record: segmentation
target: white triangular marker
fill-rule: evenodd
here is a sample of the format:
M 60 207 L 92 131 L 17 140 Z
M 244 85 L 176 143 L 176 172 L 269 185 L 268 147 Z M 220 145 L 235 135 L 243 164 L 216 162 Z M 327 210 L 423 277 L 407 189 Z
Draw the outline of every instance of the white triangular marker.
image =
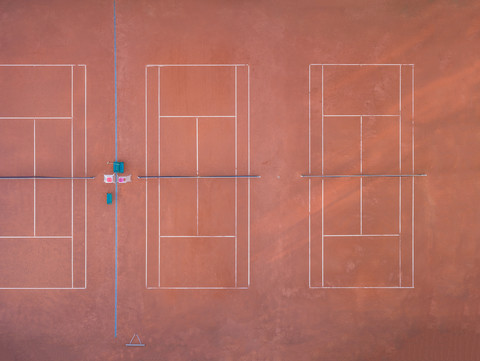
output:
M 134 333 L 134 334 L 131 339 L 129 343 L 126 344 L 126 346 L 131 347 L 139 346 L 142 347 L 146 345 L 142 343 L 137 333 Z M 138 341 L 138 343 L 134 343 L 134 341 L 135 337 Z

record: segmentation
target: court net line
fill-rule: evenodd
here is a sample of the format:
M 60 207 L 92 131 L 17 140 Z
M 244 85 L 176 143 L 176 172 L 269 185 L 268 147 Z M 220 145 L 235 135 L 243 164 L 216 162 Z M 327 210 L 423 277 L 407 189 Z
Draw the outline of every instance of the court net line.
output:
M 139 179 L 229 179 L 244 178 L 248 179 L 253 178 L 261 178 L 261 176 L 257 175 L 232 175 L 210 176 L 170 176 L 164 175 L 166 176 L 138 176 Z
M 428 175 L 426 174 L 361 174 L 339 175 L 324 175 L 306 174 L 302 174 L 301 177 L 304 178 L 350 178 L 379 177 L 392 177 L 396 178 L 403 177 L 424 177 Z
M 3 176 L 5 177 L 0 177 L 0 180 L 25 180 L 50 179 L 71 180 L 88 180 L 95 179 L 95 177 L 61 177 L 41 176 Z

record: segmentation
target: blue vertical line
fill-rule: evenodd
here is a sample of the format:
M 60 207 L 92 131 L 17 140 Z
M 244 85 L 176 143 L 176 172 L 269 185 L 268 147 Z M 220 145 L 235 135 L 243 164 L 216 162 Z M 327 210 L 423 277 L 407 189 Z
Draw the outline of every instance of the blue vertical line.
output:
M 118 271 L 117 252 L 117 239 L 118 221 L 117 223 L 118 217 L 118 185 L 119 184 L 115 183 L 115 326 L 114 337 L 117 337 L 117 298 L 118 280 L 117 276 L 118 274 L 117 269 Z
M 118 259 L 117 255 L 118 251 L 118 185 L 119 184 L 115 183 L 115 300 L 114 331 L 114 337 L 117 338 L 117 311 L 118 277 Z M 113 4 L 114 9 L 113 13 L 114 21 L 114 63 L 115 85 L 115 161 L 118 161 L 117 144 L 117 84 L 117 58 L 116 35 L 116 13 L 115 0 Z

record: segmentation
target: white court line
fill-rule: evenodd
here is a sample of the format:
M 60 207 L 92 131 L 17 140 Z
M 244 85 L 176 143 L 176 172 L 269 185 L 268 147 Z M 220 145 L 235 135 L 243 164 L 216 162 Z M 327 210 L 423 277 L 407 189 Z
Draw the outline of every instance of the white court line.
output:
M 216 236 L 218 235 L 212 236 L 206 235 L 202 235 L 194 236 L 196 235 L 190 236 L 186 235 L 176 236 L 170 236 L 166 235 L 168 236 L 160 236 L 160 238 L 233 238 L 237 237 L 233 235 L 227 236 Z
M 0 64 L 0 67 L 71 67 L 76 66 L 76 64 Z M 83 64 L 79 64 L 77 65 L 84 66 Z
M 145 178 L 145 245 L 146 243 L 145 252 L 145 287 L 148 288 L 148 271 L 147 273 L 148 265 L 148 182 Z M 148 109 L 147 105 L 148 101 L 147 78 L 147 72 L 148 68 L 145 66 L 145 174 L 148 175 L 148 115 Z
M 36 175 L 36 122 L 34 118 L 33 121 L 33 131 L 34 135 L 33 140 L 33 168 L 34 178 Z M 33 182 L 34 187 L 33 188 L 33 204 L 34 210 L 33 208 L 34 218 L 33 231 L 34 237 L 36 234 L 36 179 L 34 179 Z
M 399 69 L 399 115 L 400 113 L 399 120 L 399 174 L 402 174 L 402 115 L 401 117 L 402 111 L 402 99 L 401 95 L 402 91 L 402 67 L 400 64 Z M 402 216 L 401 218 L 402 212 L 402 179 L 403 178 L 399 177 L 399 224 L 398 231 L 401 236 L 402 233 Z M 399 240 L 399 286 L 402 287 L 402 239 L 400 235 Z
M 71 239 L 71 261 L 72 287 L 66 287 L 58 288 L 48 287 L 44 288 L 40 287 L 25 288 L 23 287 L 1 288 L 0 289 L 86 289 L 87 285 L 87 183 L 85 179 L 85 270 L 85 287 L 73 287 L 73 270 L 74 268 L 73 261 L 73 179 L 72 178 L 71 195 L 72 202 L 71 209 L 71 215 L 72 221 L 71 229 L 72 235 L 68 236 L 40 236 L 36 234 L 36 181 L 34 178 L 34 236 L 0 236 L 0 239 L 7 239 L 11 238 L 16 239 Z M 73 149 L 74 145 L 73 134 L 73 89 L 74 73 L 73 68 L 76 64 L 0 64 L 0 66 L 17 66 L 21 67 L 32 66 L 56 66 L 69 67 L 71 75 L 71 115 L 66 117 L 51 116 L 31 117 L 0 117 L 0 119 L 18 119 L 33 120 L 34 135 L 33 144 L 34 152 L 33 171 L 35 177 L 36 175 L 36 121 L 44 119 L 61 119 L 70 120 L 71 124 L 71 173 L 73 178 Z M 87 73 L 86 64 L 81 64 L 84 68 L 85 87 L 84 91 L 85 95 L 85 150 L 85 177 L 87 173 L 87 123 L 86 119 L 87 115 Z
M 324 185 L 325 181 L 322 177 L 322 286 L 324 286 L 324 239 L 325 235 L 324 226 Z M 324 175 L 324 68 L 322 65 L 322 122 L 322 176 Z
M 234 238 L 237 236 L 233 235 L 162 235 L 161 238 Z
M 237 250 L 238 246 L 237 247 L 238 239 L 237 241 L 238 233 L 237 229 L 238 217 L 238 197 L 237 195 L 238 191 L 237 182 L 237 178 L 235 178 L 235 237 L 235 287 L 237 287 L 237 282 L 238 276 L 237 278 L 238 268 L 238 254 Z M 237 152 L 238 148 L 237 137 L 237 107 L 238 107 L 237 103 L 238 91 L 237 70 L 237 66 L 234 67 L 235 85 L 235 93 L 234 91 L 235 97 L 235 175 L 239 174 L 238 173 L 238 163 L 237 158 L 238 160 Z
M 235 136 L 235 141 L 236 155 L 235 166 L 236 176 L 238 173 L 238 138 L 237 103 L 238 93 L 237 66 L 247 66 L 248 76 L 248 171 L 250 171 L 250 70 L 248 65 L 244 64 L 229 64 L 224 66 L 234 67 L 236 78 L 235 93 L 236 108 L 235 115 L 175 115 L 171 116 L 159 114 L 158 118 L 196 118 L 197 156 L 197 176 L 199 173 L 199 168 L 198 149 L 199 145 L 198 134 L 198 118 L 234 118 L 236 123 Z M 145 71 L 145 90 L 146 94 L 145 107 L 145 118 L 146 128 L 145 132 L 146 142 L 145 150 L 146 164 L 145 163 L 146 174 L 148 174 L 148 166 L 147 162 L 148 152 L 148 145 L 147 141 L 148 133 L 148 97 L 147 93 L 148 83 L 148 67 L 179 66 L 222 66 L 221 64 L 204 64 L 200 65 L 194 64 L 187 64 L 183 65 L 177 64 L 173 65 L 147 65 Z M 248 285 L 250 285 L 250 180 L 248 180 Z M 160 236 L 160 238 L 225 238 L 235 238 L 235 242 L 237 242 L 237 235 L 231 236 L 214 236 L 202 235 L 192 236 L 188 235 L 174 236 L 167 236 Z M 236 210 L 235 208 L 236 216 L 236 235 L 238 230 L 238 182 L 236 179 Z M 155 287 L 148 287 L 148 266 L 147 264 L 148 252 L 146 252 L 146 289 L 158 289 Z M 197 187 L 197 235 L 199 231 L 198 209 L 199 203 L 198 185 Z M 228 287 L 226 288 L 208 287 L 204 289 L 235 289 Z M 238 255 L 236 254 L 236 273 L 238 268 Z M 146 234 L 148 231 L 148 221 L 146 215 Z M 146 235 L 146 249 L 148 249 L 148 238 Z M 148 195 L 147 181 L 146 186 L 146 197 L 147 199 Z M 146 199 L 146 213 L 148 212 L 148 204 Z M 237 254 L 237 244 L 236 245 L 236 252 Z M 234 288 L 240 289 L 239 286 Z M 158 288 L 163 289 L 163 287 Z
M 0 116 L 0 120 L 4 119 L 5 120 L 13 120 L 17 119 L 28 120 L 32 120 L 49 119 L 47 120 L 54 119 L 61 119 L 70 120 L 73 118 L 71 117 L 53 117 L 43 116 L 39 117 L 25 116 L 16 116 L 10 117 L 6 116 L 2 116 L 1 118 Z
M 161 115 L 160 118 L 235 118 L 235 115 Z
M 399 161 L 400 175 L 402 171 L 401 136 L 401 113 L 402 109 L 401 102 L 401 93 L 402 89 L 401 78 L 401 67 L 407 65 L 412 66 L 412 174 L 414 169 L 413 163 L 414 153 L 414 119 L 414 108 L 413 104 L 414 100 L 414 64 L 310 64 L 309 70 L 309 119 L 311 109 L 310 98 L 310 77 L 311 66 L 322 66 L 322 168 L 323 168 L 323 158 L 324 154 L 323 139 L 323 121 L 324 117 L 363 117 L 367 116 L 376 117 L 399 117 Z M 399 114 L 385 114 L 381 115 L 377 114 L 338 114 L 326 115 L 323 111 L 324 81 L 323 77 L 324 73 L 324 66 L 329 65 L 364 66 L 377 66 L 381 65 L 392 66 L 400 66 L 399 103 Z M 321 287 L 309 287 L 312 288 L 414 288 L 414 224 L 414 177 L 412 177 L 412 287 L 406 287 L 402 286 L 401 253 L 401 238 L 399 241 L 399 274 L 400 286 L 392 287 L 324 287 L 323 283 Z M 388 237 L 401 237 L 402 226 L 401 223 L 401 177 L 399 180 L 399 234 L 373 234 L 375 235 L 362 234 L 362 222 L 361 225 L 361 230 L 359 235 L 325 235 L 323 232 L 324 225 L 323 202 L 324 191 L 322 183 L 322 237 L 337 237 L 377 237 L 381 236 Z M 309 120 L 309 144 L 310 142 L 310 118 Z M 322 279 L 323 275 L 323 258 L 322 260 Z M 323 256 L 323 241 L 322 243 L 322 258 Z M 309 203 L 311 197 L 309 189 Z M 309 165 L 311 161 L 309 152 Z M 361 150 L 363 146 L 361 138 Z M 310 264 L 309 266 L 309 278 L 310 276 Z M 324 168 L 322 170 L 322 176 L 324 173 Z M 361 130 L 361 137 L 362 139 L 362 128 Z M 361 168 L 361 173 L 364 171 Z M 309 256 L 310 258 L 310 249 Z M 362 204 L 361 209 L 362 212 Z M 310 277 L 309 282 L 310 285 Z
M 309 65 L 316 66 L 391 66 L 408 65 L 414 65 L 412 64 L 371 64 L 348 64 L 345 63 L 341 64 L 311 64 Z
M 147 287 L 147 289 L 154 290 L 244 290 L 249 288 L 247 287 L 196 287 L 177 287 L 173 286 L 169 287 L 167 286 L 164 286 L 160 287 Z
M 308 171 L 311 175 L 311 67 L 309 64 L 308 83 L 308 128 L 309 132 L 308 137 Z M 308 273 L 308 283 L 311 288 L 311 178 L 308 181 L 308 241 L 309 249 L 308 268 L 309 272 Z
M 0 287 L 0 290 L 84 290 L 87 288 L 83 287 Z
M 196 177 L 196 234 L 198 237 L 199 231 L 199 181 Z M 199 175 L 199 144 L 198 125 L 199 127 L 198 120 L 198 116 L 196 119 L 196 174 L 198 178 Z
M 158 126 L 158 161 L 158 174 L 160 177 L 161 173 L 161 126 L 160 89 L 161 89 L 160 84 L 161 79 L 160 76 L 160 66 L 157 70 L 157 104 L 158 118 L 157 122 Z M 160 288 L 161 280 L 161 264 L 160 259 L 161 261 L 161 237 L 160 239 L 161 231 L 161 179 L 158 179 L 158 285 Z
M 247 173 L 250 174 L 250 68 L 251 67 L 247 66 Z M 247 283 L 250 287 L 250 178 L 248 178 L 247 193 L 247 241 L 248 265 L 247 269 L 248 277 L 248 281 Z
M 363 174 L 363 118 L 361 115 L 360 120 L 360 174 Z M 360 177 L 360 234 L 364 233 L 363 232 L 363 177 Z
M 414 287 L 415 282 L 414 263 L 415 257 L 414 226 L 414 205 L 415 201 L 414 192 L 414 178 L 412 178 L 412 286 Z M 414 93 L 414 65 L 412 65 L 412 171 L 414 171 L 414 157 L 415 149 L 414 142 L 415 144 L 414 131 L 415 126 L 414 113 L 414 98 L 415 100 Z
M 84 147 L 85 167 L 84 171 L 86 177 L 87 175 L 87 117 L 87 68 L 84 64 L 84 98 L 85 102 L 84 107 L 84 140 L 85 144 Z M 85 261 L 84 266 L 85 264 L 84 274 L 85 272 L 84 281 L 85 289 L 87 286 L 87 180 L 84 181 L 85 209 L 85 217 L 84 221 L 85 223 L 84 227 L 85 237 L 85 255 L 84 257 Z
M 69 239 L 73 237 L 69 236 L 0 236 L 0 239 L 50 239 L 48 238 L 57 239 Z
M 74 155 L 73 152 L 74 152 L 73 137 L 74 133 L 73 128 L 73 122 L 74 100 L 74 87 L 73 83 L 74 79 L 73 65 L 71 68 L 71 177 L 73 177 L 74 162 L 73 164 Z M 72 289 L 74 284 L 74 249 L 73 245 L 74 241 L 73 238 L 74 232 L 74 228 L 73 203 L 74 198 L 73 193 L 73 178 L 71 181 L 71 232 L 72 236 L 71 241 L 71 275 Z
M 324 117 L 398 117 L 401 115 L 397 114 L 331 114 L 327 115 L 324 115 Z
M 223 67 L 248 66 L 248 64 L 150 64 L 146 66 L 149 67 L 218 67 Z
M 399 234 L 325 234 L 324 237 L 398 237 L 401 235 Z
M 402 286 L 404 287 L 396 286 L 321 286 L 323 287 L 317 286 L 313 286 L 312 289 L 412 289 L 415 287 Z
M 322 95 L 321 99 L 322 105 L 322 110 L 321 114 L 322 120 L 322 125 L 321 129 L 322 133 L 322 143 L 321 145 L 322 149 L 321 154 L 322 152 L 322 177 L 324 174 L 324 116 L 325 118 L 324 109 L 324 68 L 322 65 L 322 80 L 321 91 Z M 323 224 L 322 227 L 322 234 L 324 233 L 323 230 Z M 323 205 L 322 207 L 322 213 L 323 211 Z M 322 197 L 323 199 L 323 194 Z

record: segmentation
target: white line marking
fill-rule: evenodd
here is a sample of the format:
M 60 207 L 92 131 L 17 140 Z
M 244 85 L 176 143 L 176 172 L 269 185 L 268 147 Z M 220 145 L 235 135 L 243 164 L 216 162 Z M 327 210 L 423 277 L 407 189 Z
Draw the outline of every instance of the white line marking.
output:
M 325 286 L 321 287 L 317 286 L 315 287 L 311 287 L 309 288 L 316 289 L 412 289 L 415 287 L 411 287 L 403 286 L 405 287 L 393 286 Z
M 303 174 L 299 177 L 306 178 L 348 178 L 361 177 L 365 178 L 380 177 L 400 177 L 404 178 L 409 177 L 424 177 L 428 175 L 426 174 L 331 174 L 323 176 L 322 175 L 312 174 L 307 174 L 305 175 Z M 249 176 L 255 178 L 260 178 L 260 176 Z
M 397 114 L 331 114 L 327 115 L 324 115 L 324 117 L 398 117 L 401 115 Z
M 237 282 L 238 276 L 237 278 L 238 268 L 238 251 L 237 253 L 238 235 L 237 227 L 238 219 L 238 195 L 237 197 L 238 189 L 237 185 L 239 181 L 235 177 L 235 237 L 235 287 L 237 287 Z M 238 95 L 237 66 L 234 67 L 235 85 L 235 93 L 234 91 L 235 97 L 235 133 L 235 175 L 239 174 L 238 173 L 238 157 L 237 153 L 238 149 L 237 136 L 237 126 L 238 122 L 237 117 L 238 112 L 237 107 L 238 107 L 237 102 Z
M 160 72 L 161 68 L 159 67 L 157 70 L 157 105 L 158 117 L 157 121 L 158 127 L 158 175 L 161 175 L 161 110 L 160 106 L 161 102 L 160 97 L 160 83 L 161 79 L 160 76 Z M 160 288 L 161 282 L 161 237 L 160 239 L 161 231 L 161 179 L 158 179 L 158 285 Z
M 12 120 L 17 119 L 32 120 L 49 119 L 47 120 L 56 119 L 61 119 L 70 120 L 73 118 L 71 117 L 48 117 L 44 116 L 38 117 L 24 116 L 26 117 L 19 116 L 15 116 L 11 117 L 7 116 L 2 116 L 1 118 L 0 116 L 0 120 L 4 119 L 5 120 Z
M 414 275 L 414 262 L 415 256 L 414 245 L 415 247 L 414 238 L 414 199 L 415 201 L 414 192 L 414 178 L 412 178 L 412 287 L 414 287 L 415 280 Z M 415 151 L 414 142 L 414 129 L 415 125 L 414 116 L 414 67 L 412 64 L 412 171 L 414 171 L 414 149 Z
M 399 163 L 400 175 L 402 171 L 401 159 L 402 157 L 401 148 L 402 144 L 401 140 L 402 124 L 401 114 L 402 110 L 401 99 L 402 84 L 401 83 L 401 70 L 402 65 L 412 65 L 412 173 L 414 173 L 414 93 L 414 64 L 310 64 L 309 71 L 309 167 L 311 163 L 310 144 L 311 140 L 310 117 L 311 107 L 310 98 L 311 66 L 322 66 L 322 177 L 324 174 L 324 166 L 323 123 L 324 117 L 363 117 L 367 116 L 376 117 L 399 117 Z M 341 114 L 328 115 L 324 114 L 324 65 L 371 66 L 382 65 L 395 66 L 399 66 L 400 75 L 399 86 L 399 114 L 389 114 L 377 115 L 360 114 L 356 115 L 352 114 L 340 115 Z M 401 237 L 401 185 L 401 177 L 399 180 L 399 234 L 363 234 L 362 229 L 362 224 L 363 216 L 361 215 L 361 230 L 359 235 L 324 235 L 324 205 L 323 201 L 324 195 L 324 181 L 322 178 L 322 287 L 309 287 L 312 288 L 414 288 L 414 179 L 412 176 L 412 287 L 406 287 L 402 286 L 401 253 L 401 238 L 399 241 L 399 278 L 400 286 L 390 287 L 325 287 L 323 283 L 324 274 L 323 265 L 324 262 L 323 257 L 323 237 L 378 237 L 382 236 L 387 237 Z M 362 154 L 363 150 L 362 129 L 363 125 L 361 124 L 361 174 L 363 171 L 363 158 Z M 309 203 L 311 200 L 310 188 L 309 190 Z M 310 284 L 310 266 L 309 264 L 309 286 Z M 363 209 L 362 205 L 363 201 L 361 199 L 361 213 Z M 310 236 L 310 224 L 309 226 L 309 238 Z M 361 194 L 363 185 L 361 183 Z M 310 203 L 309 205 L 309 215 L 310 213 Z M 309 258 L 310 256 L 310 248 L 309 250 Z
M 414 288 L 414 283 L 415 277 L 414 279 L 415 272 L 414 267 L 415 257 L 415 253 L 414 230 L 414 178 L 412 178 L 412 285 Z
M 402 66 L 399 66 L 399 115 L 400 113 L 399 120 L 399 174 L 402 174 L 402 113 L 402 99 L 401 95 L 402 91 Z M 402 234 L 402 216 L 401 218 L 402 212 L 402 178 L 399 178 L 399 227 L 398 227 L 400 235 Z M 401 236 L 399 238 L 399 286 L 402 287 L 402 240 Z
M 202 66 L 208 67 L 212 67 L 223 66 L 227 67 L 244 66 L 248 66 L 248 64 L 150 64 L 146 66 L 149 67 L 204 67 Z
M 324 286 L 324 257 L 324 240 L 325 236 L 324 229 L 324 185 L 325 181 L 326 180 L 322 179 L 322 286 Z
M 414 65 L 412 64 L 311 64 L 309 65 L 316 66 L 391 66 L 408 65 Z
M 308 83 L 308 132 L 309 130 L 308 139 L 308 171 L 311 175 L 311 67 L 309 64 Z M 309 248 L 308 269 L 308 279 L 309 287 L 311 287 L 311 179 L 309 179 L 308 186 L 308 244 Z
M 73 237 L 69 236 L 7 236 L 3 235 L 5 236 L 0 236 L 0 239 L 14 239 L 12 238 L 19 239 L 50 239 L 48 238 L 57 239 L 69 239 Z
M 85 103 L 84 106 L 84 122 L 85 120 L 84 128 L 85 144 L 84 148 L 85 160 L 85 176 L 87 176 L 87 68 L 85 64 L 84 71 L 84 87 L 85 85 L 84 94 Z M 84 262 L 85 267 L 84 272 L 85 272 L 84 281 L 85 289 L 87 286 L 87 182 L 85 179 L 84 183 L 85 191 L 85 220 L 84 218 L 85 224 L 85 263 Z
M 34 118 L 33 121 L 33 131 L 34 135 L 33 140 L 33 171 L 35 177 L 36 175 L 36 122 Z M 33 208 L 34 218 L 33 231 L 34 237 L 36 234 L 36 181 L 34 178 L 33 183 Z
M 250 70 L 248 65 L 244 64 L 232 64 L 224 66 L 230 66 L 235 68 L 235 115 L 189 115 L 185 116 L 183 115 L 165 116 L 159 114 L 158 119 L 163 117 L 168 118 L 196 118 L 197 168 L 197 177 L 199 173 L 199 165 L 198 150 L 199 146 L 198 123 L 198 118 L 235 118 L 235 175 L 238 175 L 238 125 L 237 121 L 238 93 L 238 71 L 237 66 L 247 66 L 248 78 L 248 158 L 248 169 L 250 172 Z M 235 259 L 236 265 L 235 276 L 237 281 L 238 258 L 237 251 L 238 203 L 238 183 L 236 178 L 235 190 L 236 196 L 235 219 L 236 225 L 235 235 L 231 236 L 217 236 L 199 235 L 199 222 L 198 218 L 199 212 L 199 201 L 198 178 L 197 181 L 197 236 L 159 236 L 159 238 L 210 238 L 214 237 L 221 238 L 235 238 L 236 255 Z M 156 66 L 159 68 L 163 66 L 223 66 L 220 64 L 210 64 L 194 65 L 196 64 L 182 65 L 177 64 L 173 65 L 147 65 L 145 71 L 145 88 L 146 98 L 145 103 L 146 121 L 146 144 L 145 148 L 146 164 L 146 175 L 148 168 L 148 144 L 147 140 L 148 132 L 148 97 L 147 93 L 148 81 L 148 67 Z M 248 180 L 248 285 L 250 285 L 250 180 Z M 146 276 L 146 289 L 157 289 L 154 287 L 148 287 L 147 273 Z M 146 233 L 148 233 L 148 223 L 146 215 Z M 148 237 L 146 237 L 146 249 L 148 249 Z M 146 199 L 148 193 L 147 182 L 146 184 Z M 147 198 L 146 200 L 146 214 L 148 211 Z M 148 270 L 147 261 L 146 261 L 146 274 Z M 208 287 L 204 289 L 215 289 L 217 288 Z M 163 287 L 159 287 L 159 289 L 169 289 Z M 148 256 L 148 252 L 146 252 L 146 259 Z
M 148 288 L 148 228 L 148 182 L 145 178 L 145 245 L 146 243 L 145 252 L 145 287 Z M 148 68 L 145 66 L 145 174 L 148 175 L 148 115 L 148 109 L 147 105 L 148 101 L 147 78 L 147 72 Z
M 244 290 L 249 288 L 247 287 L 176 287 L 172 286 L 172 287 L 163 286 L 161 287 L 147 287 L 147 289 L 154 290 Z
M 73 164 L 74 158 L 74 146 L 73 142 L 74 130 L 73 122 L 74 100 L 74 86 L 73 84 L 74 80 L 73 65 L 71 68 L 71 128 L 71 177 L 73 177 L 74 163 Z M 74 189 L 73 182 L 73 178 L 71 181 L 71 232 L 72 236 L 71 241 L 71 263 L 72 287 L 73 289 L 74 281 L 74 242 L 73 238 L 74 234 L 74 229 L 73 218 L 74 220 L 73 211 L 73 207 L 74 197 L 73 193 Z
M 199 233 L 199 181 L 197 177 L 196 182 L 196 234 L 198 237 Z M 198 126 L 199 126 L 198 122 L 198 118 L 196 118 L 196 124 L 195 122 L 196 128 L 196 174 L 198 177 L 199 173 L 199 141 Z
M 233 235 L 162 235 L 161 238 L 234 238 L 237 236 Z
M 83 287 L 28 287 L 30 288 L 24 287 L 26 288 L 18 287 L 0 287 L 0 290 L 84 290 L 87 288 Z
M 235 115 L 161 115 L 160 118 L 235 118 Z
M 251 67 L 247 66 L 247 124 L 247 136 L 248 140 L 247 149 L 247 173 L 250 174 L 250 68 Z M 247 193 L 247 229 L 248 227 L 247 234 L 247 238 L 248 260 L 248 270 L 247 268 L 248 276 L 248 286 L 250 286 L 250 177 L 247 182 L 248 182 Z
M 324 237 L 398 237 L 401 235 L 399 234 L 329 234 L 325 234 Z
M 0 67 L 72 67 L 76 65 L 77 64 L 0 64 Z
M 324 286 L 324 239 L 325 235 L 324 226 L 324 185 L 325 181 L 326 180 L 322 179 L 322 286 Z M 324 68 L 322 65 L 322 122 L 322 158 L 322 177 L 324 174 Z
M 360 120 L 360 174 L 363 174 L 363 118 L 361 115 Z M 360 234 L 364 233 L 363 232 L 363 177 L 360 177 Z

